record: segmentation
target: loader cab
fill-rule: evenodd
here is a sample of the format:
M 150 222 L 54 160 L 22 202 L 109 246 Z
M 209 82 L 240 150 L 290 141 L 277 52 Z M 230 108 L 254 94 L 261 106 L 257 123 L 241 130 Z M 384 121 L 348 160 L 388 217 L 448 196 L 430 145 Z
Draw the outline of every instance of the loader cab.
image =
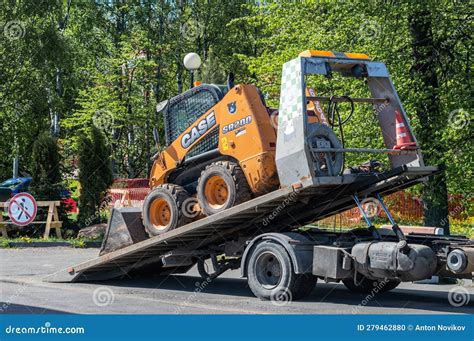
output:
M 209 84 L 204 84 L 193 88 L 175 97 L 170 100 L 164 113 L 164 120 L 166 144 L 168 147 L 177 138 L 200 117 L 220 101 L 223 97 L 223 92 L 219 87 Z

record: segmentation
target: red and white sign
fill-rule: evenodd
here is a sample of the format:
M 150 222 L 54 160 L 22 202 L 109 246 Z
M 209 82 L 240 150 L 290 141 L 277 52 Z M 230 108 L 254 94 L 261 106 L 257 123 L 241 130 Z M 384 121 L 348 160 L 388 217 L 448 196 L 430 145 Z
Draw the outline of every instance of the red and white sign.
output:
M 10 218 L 12 223 L 19 226 L 24 226 L 29 224 L 35 219 L 37 212 L 37 205 L 35 200 L 33 196 L 28 193 L 19 193 L 10 199 L 8 207 L 8 214 Z

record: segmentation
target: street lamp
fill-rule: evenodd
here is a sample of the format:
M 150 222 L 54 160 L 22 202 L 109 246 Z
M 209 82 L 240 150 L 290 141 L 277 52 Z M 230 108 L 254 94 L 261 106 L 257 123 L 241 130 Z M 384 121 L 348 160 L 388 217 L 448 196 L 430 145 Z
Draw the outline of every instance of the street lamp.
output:
M 183 63 L 186 69 L 188 69 L 190 73 L 190 88 L 193 88 L 194 78 L 194 71 L 198 69 L 201 65 L 201 59 L 199 55 L 193 52 L 192 53 L 188 53 L 184 58 Z

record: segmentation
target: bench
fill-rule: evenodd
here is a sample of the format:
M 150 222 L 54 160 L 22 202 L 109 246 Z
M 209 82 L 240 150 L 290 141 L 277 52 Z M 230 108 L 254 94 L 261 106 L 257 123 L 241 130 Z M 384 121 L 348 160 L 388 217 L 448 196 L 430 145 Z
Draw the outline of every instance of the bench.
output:
M 44 239 L 50 238 L 49 237 L 51 229 L 55 229 L 56 236 L 59 238 L 62 238 L 61 231 L 62 225 L 62 221 L 59 220 L 58 208 L 60 205 L 60 200 L 56 201 L 37 201 L 37 207 L 48 207 L 48 213 L 46 221 L 33 221 L 28 225 L 35 224 L 46 224 L 45 228 Z M 8 234 L 7 227 L 8 227 L 12 230 L 18 229 L 22 227 L 14 224 L 10 221 L 4 221 L 1 213 L 0 215 L 0 227 L 3 238 L 8 238 Z M 0 208 L 7 208 L 7 202 L 0 202 Z
M 439 227 L 414 226 L 399 225 L 400 228 L 404 234 L 420 234 L 439 235 L 444 235 L 444 229 Z M 379 227 L 382 228 L 391 230 L 391 225 L 383 225 Z

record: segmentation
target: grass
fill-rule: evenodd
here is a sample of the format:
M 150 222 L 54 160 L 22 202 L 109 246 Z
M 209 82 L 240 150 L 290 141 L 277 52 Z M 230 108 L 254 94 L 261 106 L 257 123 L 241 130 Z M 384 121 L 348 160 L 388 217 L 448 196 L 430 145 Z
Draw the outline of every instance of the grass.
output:
M 57 242 L 65 242 L 69 243 L 72 247 L 77 248 L 83 248 L 86 246 L 86 242 L 94 242 L 101 241 L 101 239 L 91 239 L 79 238 L 63 239 L 52 237 L 47 239 L 41 238 L 32 238 L 25 236 L 17 238 L 6 238 L 0 237 L 0 248 L 9 248 L 11 243 L 34 243 Z
M 464 220 L 457 220 L 453 219 L 450 223 L 450 231 L 452 235 L 462 235 L 466 236 L 471 239 L 474 239 L 474 217 L 469 217 L 468 219 Z

